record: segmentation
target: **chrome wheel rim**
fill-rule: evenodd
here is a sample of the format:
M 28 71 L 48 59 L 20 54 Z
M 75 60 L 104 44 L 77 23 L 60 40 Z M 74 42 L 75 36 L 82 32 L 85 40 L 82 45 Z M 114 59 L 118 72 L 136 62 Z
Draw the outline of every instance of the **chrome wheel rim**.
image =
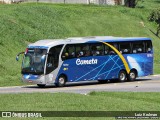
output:
M 120 76 L 120 80 L 123 81 L 125 80 L 125 73 L 121 73 Z
M 130 78 L 133 79 L 137 76 L 132 72 L 130 74 Z
M 65 83 L 65 79 L 61 77 L 59 79 L 59 83 L 62 84 L 64 84 Z

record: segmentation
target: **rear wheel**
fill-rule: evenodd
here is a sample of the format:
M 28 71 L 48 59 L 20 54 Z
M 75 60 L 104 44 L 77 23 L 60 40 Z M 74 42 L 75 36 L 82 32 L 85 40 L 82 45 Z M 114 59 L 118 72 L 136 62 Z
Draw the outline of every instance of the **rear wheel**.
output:
M 125 71 L 123 70 L 122 70 L 119 72 L 118 79 L 120 82 L 125 82 L 127 77 L 127 75 Z
M 137 72 L 135 70 L 131 70 L 128 76 L 128 80 L 130 81 L 134 81 L 135 80 L 137 76 Z
M 62 87 L 65 86 L 67 80 L 65 76 L 61 75 L 61 77 L 60 75 L 58 79 L 58 83 L 56 83 L 57 88 L 58 87 Z
M 45 84 L 37 84 L 38 87 L 43 88 L 45 87 Z

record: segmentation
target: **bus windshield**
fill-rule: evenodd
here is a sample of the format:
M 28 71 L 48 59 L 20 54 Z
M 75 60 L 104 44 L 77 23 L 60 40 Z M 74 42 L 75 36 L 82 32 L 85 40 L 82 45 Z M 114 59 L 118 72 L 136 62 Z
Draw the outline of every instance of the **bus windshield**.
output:
M 44 72 L 45 58 L 46 58 L 45 55 L 47 52 L 47 50 L 45 49 L 39 49 L 35 48 L 37 49 L 27 49 L 25 54 L 24 57 L 22 65 L 22 74 L 33 74 L 37 75 L 44 74 Z

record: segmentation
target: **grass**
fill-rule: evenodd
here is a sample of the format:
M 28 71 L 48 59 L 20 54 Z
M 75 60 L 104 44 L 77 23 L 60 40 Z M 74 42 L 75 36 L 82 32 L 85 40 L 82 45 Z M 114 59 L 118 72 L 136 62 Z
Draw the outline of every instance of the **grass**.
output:
M 144 93 L 124 92 L 92 92 L 92 93 L 86 95 L 67 93 L 69 94 L 63 93 L 42 93 L 22 94 L 1 94 L 0 101 L 0 111 L 160 111 L 160 106 L 159 101 L 160 97 L 160 93 Z M 74 118 L 77 119 L 83 119 L 81 118 Z M 87 118 L 90 119 L 92 118 Z M 100 118 L 103 119 L 105 118 Z
M 160 73 L 160 67 L 159 69 L 160 61 L 159 51 L 160 45 L 159 38 L 154 35 L 151 31 L 155 32 L 157 26 L 153 23 L 149 23 L 147 19 L 152 9 L 160 7 L 156 0 L 146 0 L 142 3 L 140 3 L 138 7 L 134 9 L 128 8 L 121 6 L 108 6 L 86 5 L 75 5 L 53 4 L 44 4 L 38 3 L 18 4 L 6 5 L 0 4 L 0 66 L 0 86 L 21 85 L 20 78 L 21 77 L 20 72 L 21 66 L 21 62 L 16 62 L 15 57 L 18 52 L 24 51 L 28 44 L 36 41 L 42 39 L 47 39 L 62 38 L 78 36 L 115 36 L 130 37 L 143 36 L 152 38 L 155 52 L 154 68 L 155 74 Z M 142 26 L 140 22 L 144 22 L 145 27 Z

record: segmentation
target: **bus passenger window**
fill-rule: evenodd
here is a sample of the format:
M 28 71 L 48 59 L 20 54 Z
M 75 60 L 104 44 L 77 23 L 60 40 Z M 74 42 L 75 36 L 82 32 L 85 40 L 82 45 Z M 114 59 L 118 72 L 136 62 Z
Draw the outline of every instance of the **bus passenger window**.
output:
M 104 53 L 105 55 L 109 54 L 109 46 L 105 45 L 105 49 Z
M 84 49 L 82 45 L 80 46 L 79 47 L 79 48 L 76 54 L 77 54 L 77 57 L 83 57 L 84 55 L 85 54 L 83 49 Z
M 75 57 L 75 49 L 74 45 L 66 45 L 66 46 L 63 51 L 62 56 L 62 60 L 70 59 Z
M 114 50 L 110 47 L 109 46 L 105 46 L 105 54 L 110 55 L 115 55 L 116 54 Z M 116 43 L 108 43 L 111 45 L 118 50 L 118 44 Z
M 132 51 L 134 53 L 144 53 L 144 46 L 143 42 L 133 42 L 133 46 Z
M 90 48 L 91 46 L 91 52 L 92 56 L 97 56 L 104 55 L 104 47 L 102 43 L 97 43 L 99 44 L 91 44 Z
M 120 43 L 120 53 L 125 54 L 129 54 L 131 50 L 131 47 L 129 42 L 124 42 L 126 43 L 121 42 L 123 43 Z
M 91 46 L 91 52 L 92 56 L 96 56 L 100 54 L 96 47 L 97 46 Z
M 152 45 L 151 41 L 147 41 L 145 42 L 146 46 L 146 50 L 144 50 L 148 53 L 151 53 L 152 49 Z
M 89 45 L 90 44 L 77 44 L 76 47 L 76 56 L 77 58 L 81 57 L 90 56 Z

